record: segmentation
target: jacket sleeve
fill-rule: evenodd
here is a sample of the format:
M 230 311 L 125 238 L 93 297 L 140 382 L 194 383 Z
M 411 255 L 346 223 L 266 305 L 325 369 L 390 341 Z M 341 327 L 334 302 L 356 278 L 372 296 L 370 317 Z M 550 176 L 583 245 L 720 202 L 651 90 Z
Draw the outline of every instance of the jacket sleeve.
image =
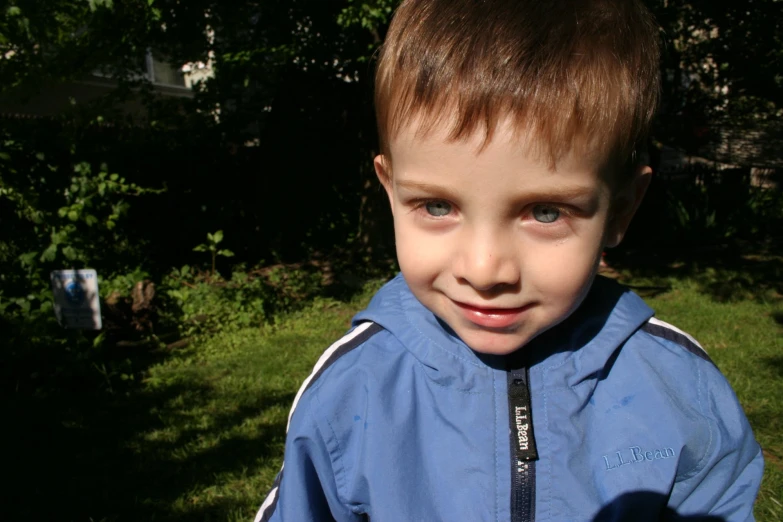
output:
M 339 500 L 331 459 L 316 423 L 311 414 L 308 397 L 304 396 L 293 412 L 286 440 L 283 466 L 255 518 L 255 522 L 352 522 L 360 519 Z
M 764 465 L 761 449 L 755 439 L 750 425 L 733 391 L 727 381 L 714 367 L 710 367 L 700 376 L 702 391 L 699 399 L 710 431 L 709 442 L 697 468 L 685 481 L 686 487 L 678 493 L 683 496 L 677 510 L 680 515 L 697 514 L 701 515 L 708 514 L 726 522 L 745 522 L 754 520 L 753 509 L 762 478 Z

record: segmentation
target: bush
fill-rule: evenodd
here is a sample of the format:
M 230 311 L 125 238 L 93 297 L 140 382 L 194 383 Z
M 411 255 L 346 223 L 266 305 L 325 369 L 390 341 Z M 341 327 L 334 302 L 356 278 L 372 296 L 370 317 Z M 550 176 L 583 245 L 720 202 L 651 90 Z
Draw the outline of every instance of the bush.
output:
M 625 241 L 626 247 L 645 248 L 665 246 L 684 247 L 723 243 L 736 240 L 761 240 L 779 235 L 783 229 L 783 192 L 777 188 L 751 186 L 749 177 L 738 171 L 717 171 L 713 169 L 697 168 L 666 178 L 655 176 Z
M 321 273 L 299 267 L 279 265 L 247 272 L 239 270 L 233 272 L 230 279 L 225 280 L 208 272 L 197 272 L 186 266 L 167 275 L 161 283 L 166 300 L 164 304 L 164 321 L 171 325 L 178 325 L 181 336 L 211 334 L 227 329 L 261 325 L 274 320 L 275 315 L 293 310 L 311 298 L 323 292 L 324 288 Z
M 139 248 L 123 225 L 129 213 L 134 199 L 161 191 L 141 187 L 115 172 L 94 156 L 79 154 L 73 142 L 62 138 L 68 133 L 57 122 L 15 122 L 4 127 L 0 134 L 0 220 L 6 233 L 0 240 L 0 322 L 3 333 L 0 349 L 4 355 L 41 352 L 45 354 L 58 349 L 84 350 L 93 345 L 95 335 L 62 329 L 54 318 L 49 274 L 53 269 L 95 267 L 103 277 L 102 284 L 115 279 L 112 274 L 132 272 L 140 261 Z M 112 288 L 112 284 L 101 287 L 104 292 Z

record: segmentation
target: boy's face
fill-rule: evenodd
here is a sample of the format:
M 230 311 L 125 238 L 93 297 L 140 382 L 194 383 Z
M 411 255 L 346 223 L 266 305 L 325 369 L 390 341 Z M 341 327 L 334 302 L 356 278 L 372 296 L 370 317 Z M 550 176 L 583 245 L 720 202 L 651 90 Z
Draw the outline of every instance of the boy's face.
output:
M 615 194 L 595 162 L 574 156 L 561 160 L 554 171 L 547 161 L 528 153 L 528 147 L 506 127 L 501 127 L 487 146 L 479 151 L 483 136 L 475 136 L 469 141 L 448 142 L 445 132 L 432 132 L 425 139 L 417 135 L 415 126 L 403 130 L 390 144 L 393 173 L 382 156 L 376 157 L 375 168 L 389 196 L 393 213 L 398 260 L 402 273 L 415 296 L 431 311 L 448 324 L 467 345 L 478 352 L 504 355 L 513 352 L 544 331 L 561 322 L 578 307 L 592 283 L 604 247 L 618 244 L 649 182 L 649 168 L 640 169 L 627 190 Z

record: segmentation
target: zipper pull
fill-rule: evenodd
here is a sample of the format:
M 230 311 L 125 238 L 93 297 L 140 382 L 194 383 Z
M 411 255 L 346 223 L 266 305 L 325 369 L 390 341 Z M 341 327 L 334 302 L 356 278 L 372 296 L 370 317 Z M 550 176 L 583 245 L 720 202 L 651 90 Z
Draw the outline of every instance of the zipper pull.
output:
M 509 417 L 513 443 L 517 459 L 521 461 L 533 461 L 538 459 L 538 455 L 533 430 L 532 408 L 530 399 L 529 376 L 527 367 L 508 372 Z

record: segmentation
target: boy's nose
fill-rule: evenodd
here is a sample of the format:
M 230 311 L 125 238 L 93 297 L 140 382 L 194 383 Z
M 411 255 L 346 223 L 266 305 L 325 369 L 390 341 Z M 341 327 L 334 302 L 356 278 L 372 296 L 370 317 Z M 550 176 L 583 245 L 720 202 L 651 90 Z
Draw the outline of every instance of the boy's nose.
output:
M 453 269 L 454 275 L 460 281 L 468 284 L 478 291 L 486 292 L 501 287 L 519 284 L 520 278 L 520 268 L 512 239 L 500 234 L 493 234 L 481 233 L 477 232 L 472 238 L 465 238 L 454 261 Z

